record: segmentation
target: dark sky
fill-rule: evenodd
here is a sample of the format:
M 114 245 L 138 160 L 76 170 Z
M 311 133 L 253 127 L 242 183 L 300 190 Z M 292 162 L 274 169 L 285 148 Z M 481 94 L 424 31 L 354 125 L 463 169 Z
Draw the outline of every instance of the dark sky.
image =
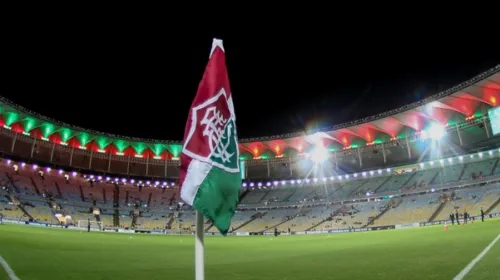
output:
M 295 26 L 269 26 L 246 28 L 235 28 L 228 23 L 224 29 L 206 24 L 198 24 L 194 27 L 170 26 L 146 18 L 130 23 L 112 20 L 70 21 L 44 20 L 20 24 L 3 39 L 8 57 L 3 63 L 3 95 L 19 104 L 44 115 L 86 128 L 123 135 L 158 139 L 181 140 L 188 111 L 207 61 L 213 36 L 224 39 L 229 74 L 234 100 L 240 138 L 245 138 L 300 131 L 310 127 L 332 125 L 383 112 L 420 99 L 452 86 L 500 63 L 498 43 L 480 39 L 489 34 L 494 39 L 489 30 L 476 30 L 473 39 L 459 39 L 464 35 L 463 26 L 407 26 L 402 23 L 386 26 L 375 24 L 347 28 L 343 25 L 304 27 L 300 29 Z

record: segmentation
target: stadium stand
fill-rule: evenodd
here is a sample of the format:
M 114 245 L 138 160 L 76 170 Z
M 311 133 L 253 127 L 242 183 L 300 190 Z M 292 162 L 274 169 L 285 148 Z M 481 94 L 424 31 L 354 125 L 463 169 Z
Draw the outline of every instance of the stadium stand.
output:
M 289 229 L 293 231 L 322 230 L 403 224 L 436 220 L 446 220 L 451 212 L 458 211 L 462 216 L 465 211 L 477 216 L 481 208 L 492 213 L 499 213 L 500 182 L 497 156 L 467 161 L 459 161 L 445 166 L 441 163 L 427 162 L 428 167 L 402 174 L 385 174 L 371 178 L 353 178 L 335 182 L 315 180 L 295 180 L 295 184 L 266 188 L 250 187 L 241 202 L 240 209 L 233 218 L 232 232 L 272 232 L 276 228 L 285 232 Z M 60 220 L 55 215 L 70 216 L 73 223 L 92 217 L 92 209 L 99 207 L 103 226 L 113 228 L 132 228 L 150 230 L 176 230 L 193 231 L 195 213 L 188 207 L 180 205 L 176 199 L 176 188 L 143 187 L 130 184 L 118 184 L 111 182 L 102 182 L 78 175 L 69 177 L 59 173 L 30 168 L 29 165 L 15 169 L 12 164 L 5 161 L 0 166 L 0 182 L 2 186 L 0 205 L 7 219 L 31 219 L 35 221 L 58 224 Z M 434 188 L 464 185 L 468 182 L 468 188 L 433 192 Z M 207 232 L 218 232 L 207 221 Z M 387 198 L 372 198 L 379 194 L 392 194 Z M 487 183 L 475 183 L 489 178 L 493 179 Z

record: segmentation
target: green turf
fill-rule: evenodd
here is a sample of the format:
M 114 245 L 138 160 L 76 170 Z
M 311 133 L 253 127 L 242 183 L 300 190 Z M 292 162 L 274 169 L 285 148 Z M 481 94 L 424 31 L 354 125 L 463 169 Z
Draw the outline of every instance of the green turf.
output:
M 281 236 L 277 238 L 268 236 L 246 237 L 206 237 L 206 279 L 222 280 L 277 279 L 289 280 L 298 279 L 310 280 L 343 279 L 452 279 L 500 233 L 500 219 L 485 222 L 452 227 L 446 231 L 440 226 L 413 229 L 324 235 Z M 33 279 L 194 279 L 194 241 L 192 236 L 163 236 L 116 234 L 94 232 L 90 233 L 59 229 L 43 228 L 0 224 L 0 253 L 22 280 Z M 466 279 L 500 279 L 500 242 L 498 242 Z M 0 280 L 7 277 L 4 271 L 0 271 Z

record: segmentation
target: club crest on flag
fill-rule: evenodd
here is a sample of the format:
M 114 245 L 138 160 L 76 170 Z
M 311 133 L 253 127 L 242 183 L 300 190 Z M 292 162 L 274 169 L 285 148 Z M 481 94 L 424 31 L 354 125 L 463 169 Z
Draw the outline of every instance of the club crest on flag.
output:
M 202 162 L 205 162 L 228 172 L 234 173 L 239 172 L 239 160 L 237 138 L 235 127 L 234 115 L 228 105 L 226 91 L 222 88 L 216 95 L 197 106 L 192 108 L 191 113 L 191 121 L 189 131 L 182 151 L 187 155 Z

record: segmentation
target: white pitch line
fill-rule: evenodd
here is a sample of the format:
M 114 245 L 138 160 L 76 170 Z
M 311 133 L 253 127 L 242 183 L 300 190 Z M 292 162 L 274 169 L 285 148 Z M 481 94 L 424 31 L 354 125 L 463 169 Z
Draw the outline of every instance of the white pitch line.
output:
M 0 264 L 1 264 L 8 275 L 10 280 L 20 280 L 16 275 L 15 273 L 8 264 L 2 256 L 0 256 Z
M 462 280 L 472 269 L 486 254 L 495 244 L 499 239 L 500 241 L 500 233 L 482 252 L 465 267 L 458 275 L 453 278 L 453 280 Z

